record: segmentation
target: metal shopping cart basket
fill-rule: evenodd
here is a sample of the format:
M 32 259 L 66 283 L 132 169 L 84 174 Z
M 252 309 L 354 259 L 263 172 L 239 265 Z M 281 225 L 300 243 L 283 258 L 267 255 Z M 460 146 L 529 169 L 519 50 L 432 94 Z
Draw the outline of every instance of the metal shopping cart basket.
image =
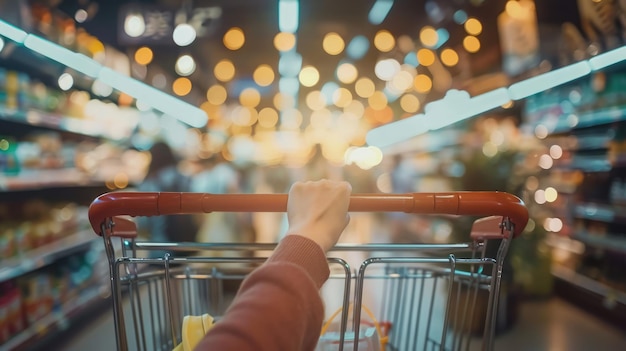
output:
M 441 244 L 379 244 L 337 245 L 329 255 L 331 277 L 322 289 L 327 311 L 317 350 L 442 350 L 493 349 L 494 326 L 504 259 L 511 239 L 523 230 L 528 220 L 527 209 L 519 198 L 503 192 L 451 192 L 447 193 L 374 194 L 352 194 L 349 207 L 350 212 L 401 212 L 423 214 L 451 214 L 477 217 L 465 243 Z M 257 252 L 269 252 L 275 244 L 149 242 L 136 240 L 136 225 L 127 217 L 216 212 L 285 212 L 287 207 L 287 194 L 232 194 L 113 192 L 99 196 L 90 206 L 89 215 L 93 229 L 103 237 L 109 262 L 117 346 L 119 350 L 174 350 L 185 337 L 182 326 L 188 316 L 209 315 L 218 318 L 224 312 L 240 281 L 264 260 Z M 485 249 L 488 241 L 499 245 L 495 257 L 487 257 Z M 167 250 L 161 258 L 145 258 L 145 252 Z M 477 334 L 476 321 L 481 325 L 481 334 Z M 121 250 L 116 242 L 113 238 L 120 238 Z

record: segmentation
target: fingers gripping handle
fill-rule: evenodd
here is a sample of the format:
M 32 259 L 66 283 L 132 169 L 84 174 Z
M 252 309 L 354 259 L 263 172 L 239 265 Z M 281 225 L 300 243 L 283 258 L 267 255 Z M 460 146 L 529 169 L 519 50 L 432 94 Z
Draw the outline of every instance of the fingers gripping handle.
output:
M 285 212 L 287 208 L 287 194 L 230 194 L 143 192 L 112 192 L 101 195 L 93 201 L 89 209 L 89 218 L 95 233 L 101 233 L 100 227 L 109 218 L 120 215 L 147 216 L 217 212 Z M 450 192 L 446 193 L 373 194 L 352 194 L 348 211 L 355 212 L 401 212 L 421 214 L 444 214 L 482 216 L 498 215 L 509 218 L 514 225 L 514 235 L 518 235 L 524 228 L 528 220 L 528 212 L 523 202 L 516 196 L 502 192 Z

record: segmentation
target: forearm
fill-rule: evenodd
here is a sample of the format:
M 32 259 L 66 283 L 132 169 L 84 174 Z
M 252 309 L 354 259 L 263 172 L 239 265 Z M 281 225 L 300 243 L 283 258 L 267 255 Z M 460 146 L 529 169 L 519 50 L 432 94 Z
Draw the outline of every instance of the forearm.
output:
M 252 273 L 243 283 L 233 303 L 222 320 L 218 322 L 195 349 L 200 350 L 313 350 L 318 340 L 324 313 L 323 306 L 318 290 L 328 277 L 328 266 L 322 250 L 311 241 L 305 238 L 294 236 L 287 236 L 268 261 Z

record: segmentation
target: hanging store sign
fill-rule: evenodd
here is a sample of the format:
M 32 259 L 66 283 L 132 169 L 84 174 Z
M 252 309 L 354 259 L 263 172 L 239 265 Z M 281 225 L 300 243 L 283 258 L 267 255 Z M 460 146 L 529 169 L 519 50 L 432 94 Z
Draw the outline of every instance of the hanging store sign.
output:
M 195 31 L 197 37 L 205 37 L 210 35 L 214 24 L 221 17 L 222 11 L 220 7 L 202 7 L 190 9 L 172 9 L 167 7 L 152 5 L 143 5 L 132 4 L 121 7 L 118 16 L 117 37 L 120 45 L 175 45 L 173 38 L 174 29 L 181 24 L 189 24 Z

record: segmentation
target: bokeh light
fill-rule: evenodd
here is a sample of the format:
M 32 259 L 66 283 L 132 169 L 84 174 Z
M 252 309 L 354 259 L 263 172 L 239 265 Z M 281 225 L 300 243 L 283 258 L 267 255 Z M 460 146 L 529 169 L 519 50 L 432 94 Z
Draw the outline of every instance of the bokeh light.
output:
M 420 108 L 421 104 L 417 96 L 410 94 L 406 94 L 401 97 L 400 101 L 400 105 L 403 110 L 408 113 L 413 113 L 417 112 Z
M 233 79 L 235 75 L 235 66 L 231 61 L 227 59 L 223 59 L 217 63 L 214 70 L 214 74 L 217 79 L 223 82 L 227 82 Z
M 463 41 L 463 46 L 467 52 L 471 53 L 475 53 L 479 51 L 481 46 L 479 39 L 475 37 L 470 35 L 471 36 L 466 36 Z
M 233 27 L 226 32 L 223 39 L 224 46 L 230 50 L 238 50 L 244 45 L 245 41 L 245 37 L 244 33 L 242 29 L 238 27 Z
M 299 80 L 302 85 L 306 87 L 311 87 L 317 84 L 320 78 L 318 70 L 315 67 L 311 66 L 304 66 L 299 75 Z
M 435 55 L 433 51 L 428 49 L 420 49 L 417 53 L 417 58 L 419 63 L 424 66 L 428 66 L 432 65 L 435 61 Z
M 419 36 L 421 43 L 425 46 L 429 47 L 433 47 L 437 44 L 438 40 L 438 36 L 437 32 L 433 27 L 429 26 L 424 26 L 420 31 Z
M 356 67 L 351 63 L 343 63 L 338 66 L 336 73 L 339 81 L 345 84 L 351 84 L 356 80 L 358 76 L 358 72 Z
M 441 51 L 441 60 L 444 65 L 451 67 L 456 65 L 459 61 L 459 56 L 455 50 L 451 49 L 448 48 Z
M 262 87 L 268 86 L 273 83 L 275 78 L 275 74 L 272 68 L 269 65 L 263 64 L 258 66 L 255 70 L 253 74 L 253 78 L 256 83 L 257 84 Z
M 368 103 L 371 108 L 375 110 L 381 110 L 387 107 L 388 101 L 387 97 L 386 96 L 383 92 L 379 91 L 375 91 L 368 99 Z
M 275 35 L 273 43 L 274 47 L 279 51 L 284 52 L 291 50 L 295 46 L 296 42 L 296 38 L 293 33 L 285 32 L 280 32 Z
M 149 48 L 144 46 L 137 49 L 135 53 L 134 58 L 137 63 L 141 65 L 147 65 L 152 62 L 153 58 L 153 51 Z
M 415 77 L 413 85 L 416 92 L 421 93 L 428 93 L 431 91 L 432 87 L 432 79 L 428 76 L 424 74 L 420 74 Z
M 357 95 L 363 98 L 367 98 L 371 96 L 375 91 L 375 85 L 371 79 L 364 77 L 362 77 L 357 80 L 355 84 L 355 91 Z
M 338 88 L 333 94 L 333 103 L 338 107 L 343 108 L 349 105 L 352 100 L 352 95 L 350 91 L 348 89 L 344 88 Z
M 275 127 L 278 121 L 279 117 L 278 113 L 275 109 L 268 107 L 261 109 L 258 114 L 258 121 L 260 125 L 266 128 L 271 128 Z
M 240 93 L 239 100 L 242 106 L 253 108 L 257 106 L 260 102 L 261 97 L 259 92 L 256 88 L 248 87 L 250 88 L 246 88 Z
M 330 32 L 324 36 L 322 44 L 324 51 L 330 55 L 337 55 L 344 51 L 345 43 L 342 37 L 338 34 L 334 32 Z
M 306 103 L 309 108 L 314 111 L 319 110 L 325 107 L 326 107 L 326 100 L 325 98 L 319 90 L 316 90 L 309 92 L 306 97 Z
M 192 84 L 190 80 L 188 78 L 184 77 L 179 77 L 174 81 L 172 85 L 172 89 L 175 94 L 179 96 L 184 96 L 190 93 L 192 88 Z
M 225 88 L 223 86 L 219 85 L 212 85 L 207 91 L 206 97 L 209 102 L 214 105 L 220 105 L 224 103 L 226 101 L 227 97 L 227 92 Z
M 478 35 L 482 32 L 483 26 L 482 28 L 482 24 L 478 19 L 474 18 L 470 18 L 464 23 L 464 27 L 467 33 L 471 35 L 477 36 Z
M 388 52 L 392 50 L 395 46 L 395 39 L 389 31 L 385 30 L 381 30 L 376 33 L 374 40 L 374 45 L 379 51 L 384 52 Z

